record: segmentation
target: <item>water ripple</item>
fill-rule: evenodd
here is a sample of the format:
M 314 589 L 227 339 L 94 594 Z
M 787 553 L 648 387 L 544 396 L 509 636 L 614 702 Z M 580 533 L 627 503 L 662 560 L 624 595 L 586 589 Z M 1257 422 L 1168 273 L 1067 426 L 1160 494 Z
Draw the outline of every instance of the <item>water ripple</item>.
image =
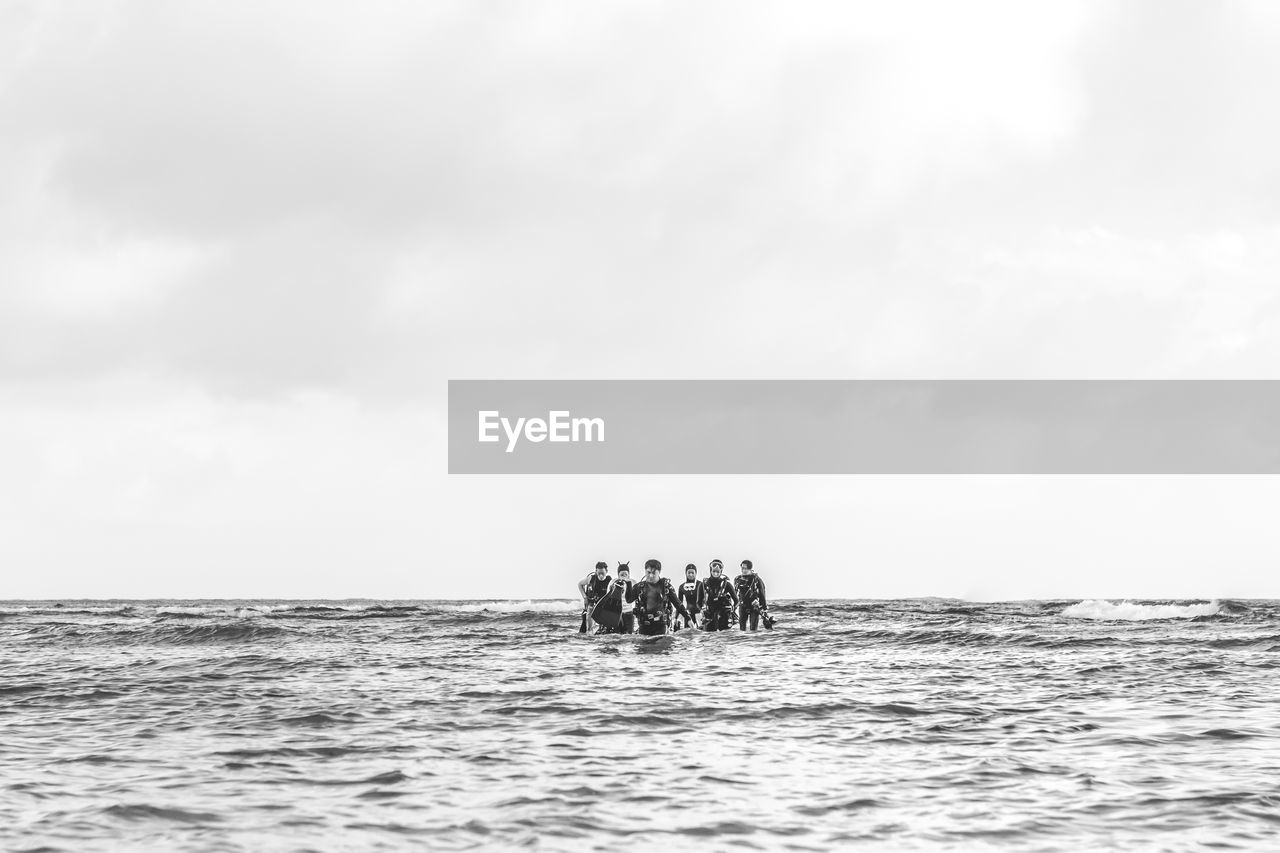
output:
M 1280 666 L 1280 607 L 1275 602 L 1207 601 L 969 603 L 950 600 L 855 602 L 806 600 L 778 604 L 776 631 L 649 638 L 579 635 L 575 602 L 273 602 L 0 602 L 0 847 L 7 849 L 325 850 L 338 849 L 706 849 L 884 850 L 1275 849 L 1280 843 L 1280 788 L 1275 784 L 1280 686 L 1263 671 Z

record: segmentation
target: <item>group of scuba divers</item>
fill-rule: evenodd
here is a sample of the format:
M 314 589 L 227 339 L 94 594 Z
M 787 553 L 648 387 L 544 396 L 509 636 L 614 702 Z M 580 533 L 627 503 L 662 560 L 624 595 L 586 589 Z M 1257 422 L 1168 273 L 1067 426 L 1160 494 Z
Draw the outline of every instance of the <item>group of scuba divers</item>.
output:
M 630 612 L 623 612 L 616 627 L 601 622 L 595 634 L 623 634 L 660 635 L 683 628 L 695 628 L 707 631 L 730 631 L 735 610 L 739 629 L 756 631 L 762 621 L 766 629 L 773 629 L 774 621 L 768 613 L 765 586 L 750 560 L 742 560 L 740 576 L 732 580 L 725 576 L 722 560 L 712 560 L 709 567 L 710 577 L 705 581 L 697 579 L 697 567 L 691 563 L 685 567 L 685 581 L 677 587 L 661 575 L 662 567 L 660 560 L 650 559 L 645 562 L 643 581 L 632 583 L 628 563 L 618 563 L 617 579 L 610 578 L 606 562 L 597 562 L 594 571 L 578 584 L 584 607 L 580 634 L 588 631 L 589 619 L 598 604 L 611 597 L 620 610 L 622 601 L 633 605 Z

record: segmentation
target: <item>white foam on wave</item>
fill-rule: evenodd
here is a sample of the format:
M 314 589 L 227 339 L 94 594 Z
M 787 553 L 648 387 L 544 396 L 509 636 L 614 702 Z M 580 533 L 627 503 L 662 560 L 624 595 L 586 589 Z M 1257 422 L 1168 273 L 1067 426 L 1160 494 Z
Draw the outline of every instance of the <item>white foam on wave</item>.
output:
M 1127 620 L 1134 621 L 1158 619 L 1191 618 L 1214 615 L 1221 611 L 1217 600 L 1206 603 L 1180 605 L 1176 604 L 1166 604 L 1162 605 L 1133 603 L 1128 601 L 1112 602 L 1105 600 L 1096 599 L 1078 602 L 1064 609 L 1061 615 L 1072 618 L 1104 620 Z
M 449 612 L 471 613 L 490 612 L 517 613 L 529 612 L 544 613 L 563 613 L 580 612 L 582 605 L 580 600 L 567 600 L 537 601 L 531 600 L 517 601 L 507 600 L 480 602 L 464 604 L 435 605 L 441 610 Z
M 65 607 L 59 604 L 55 606 L 45 606 L 31 607 L 25 605 L 0 609 L 0 615 L 53 615 L 57 616 L 70 615 L 132 615 L 136 610 L 130 605 L 94 606 L 90 605 L 73 605 Z
M 238 618 L 245 618 L 289 609 L 288 605 L 256 605 L 248 607 L 235 606 L 202 605 L 190 606 L 171 605 L 159 607 L 155 611 L 156 615 L 218 616 L 234 616 Z

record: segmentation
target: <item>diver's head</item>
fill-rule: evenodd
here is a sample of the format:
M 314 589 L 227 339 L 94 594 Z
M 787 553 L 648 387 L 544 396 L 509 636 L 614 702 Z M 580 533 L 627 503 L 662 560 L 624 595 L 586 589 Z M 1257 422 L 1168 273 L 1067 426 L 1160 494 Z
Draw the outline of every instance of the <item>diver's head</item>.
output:
M 692 580 L 696 579 L 697 569 L 695 564 L 689 563 L 685 568 L 685 572 L 687 580 Z
M 753 565 L 751 560 L 743 560 L 740 567 L 743 575 L 749 575 L 753 573 Z
M 715 559 L 711 561 L 709 568 L 711 575 L 716 576 L 722 575 L 723 571 L 723 565 L 722 561 L 718 559 Z
M 656 579 L 660 574 L 662 566 L 659 560 L 655 559 L 650 559 L 646 561 L 645 566 L 646 577 L 649 579 Z
M 603 561 L 600 561 L 595 564 L 595 575 L 600 578 L 604 578 L 607 574 L 607 563 Z

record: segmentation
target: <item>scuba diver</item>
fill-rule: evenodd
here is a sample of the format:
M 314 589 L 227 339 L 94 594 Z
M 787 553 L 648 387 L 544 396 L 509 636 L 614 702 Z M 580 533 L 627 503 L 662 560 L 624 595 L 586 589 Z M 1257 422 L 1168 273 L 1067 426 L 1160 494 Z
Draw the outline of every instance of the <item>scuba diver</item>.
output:
M 633 585 L 626 593 L 626 602 L 636 602 L 636 615 L 638 626 L 638 633 L 642 635 L 661 635 L 667 633 L 670 622 L 666 609 L 668 604 L 672 605 L 681 616 L 690 622 L 691 616 L 680 601 L 672 584 L 666 579 L 661 577 L 661 562 L 655 559 L 648 559 L 645 564 L 645 579 Z
M 695 564 L 690 563 L 685 567 L 686 580 L 678 589 L 679 598 L 693 618 L 688 620 L 683 627 L 692 628 L 698 628 L 697 619 L 706 602 L 706 594 L 704 583 L 697 579 L 697 569 Z M 681 626 L 677 621 L 673 630 L 679 630 Z
M 739 601 L 739 629 L 746 631 L 749 620 L 751 631 L 756 631 L 762 616 L 767 630 L 773 627 L 773 619 L 768 616 L 764 582 L 754 572 L 752 560 L 743 560 L 741 564 L 741 574 L 734 582 Z
M 630 591 L 632 584 L 629 567 L 629 563 L 619 563 L 617 570 L 617 579 L 614 587 L 620 587 L 624 602 L 629 599 L 625 598 Z M 634 611 L 623 610 L 622 623 L 615 633 L 628 634 L 636 633 L 636 616 Z
M 734 585 L 723 573 L 723 562 L 717 558 L 710 563 L 710 576 L 703 586 L 706 597 L 706 610 L 701 627 L 706 631 L 718 631 L 729 630 L 732 610 L 737 606 L 738 600 Z
M 594 572 L 579 582 L 578 588 L 583 601 L 582 621 L 579 633 L 586 633 L 588 629 L 588 618 L 595 605 L 611 589 L 612 579 L 608 574 L 606 562 L 600 561 L 595 564 Z

